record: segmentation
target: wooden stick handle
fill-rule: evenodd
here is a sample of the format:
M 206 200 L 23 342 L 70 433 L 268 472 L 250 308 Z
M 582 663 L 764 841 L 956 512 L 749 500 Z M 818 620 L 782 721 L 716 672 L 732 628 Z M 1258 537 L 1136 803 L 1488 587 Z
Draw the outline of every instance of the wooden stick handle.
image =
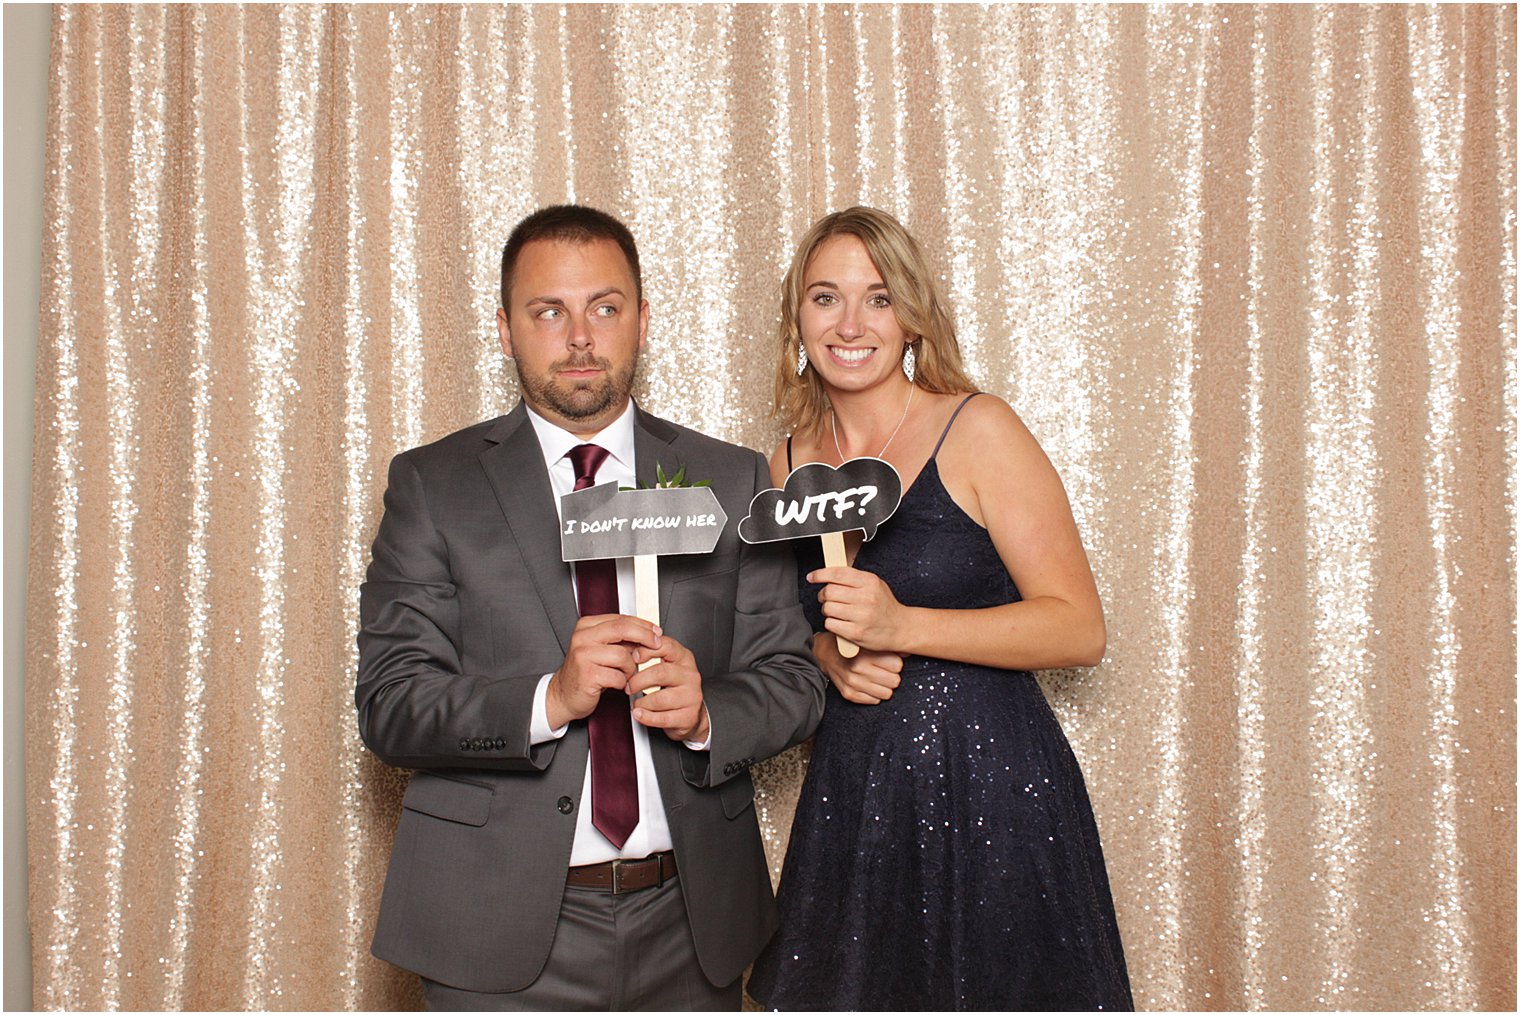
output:
M 843 532 L 823 534 L 821 538 L 825 567 L 843 567 L 848 566 Z M 842 637 L 835 635 L 840 655 L 847 659 L 855 657 L 860 651 L 859 646 Z
M 635 598 L 635 612 L 637 616 L 657 625 L 660 621 L 657 556 L 652 554 L 634 556 Z M 658 659 L 649 659 L 640 664 L 639 669 L 643 670 L 656 663 Z M 650 687 L 643 693 L 650 694 L 659 691 L 660 687 Z

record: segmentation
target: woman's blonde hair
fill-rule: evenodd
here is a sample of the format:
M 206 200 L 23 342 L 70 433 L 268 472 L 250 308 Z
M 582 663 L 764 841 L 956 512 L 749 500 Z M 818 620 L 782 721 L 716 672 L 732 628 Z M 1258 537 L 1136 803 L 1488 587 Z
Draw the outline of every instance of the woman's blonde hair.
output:
M 954 326 L 920 247 L 896 218 L 878 209 L 856 206 L 827 215 L 814 224 L 800 240 L 788 273 L 782 278 L 778 360 L 776 367 L 774 413 L 790 433 L 809 433 L 819 426 L 830 405 L 816 370 L 806 370 L 800 377 L 796 370 L 801 340 L 797 314 L 803 297 L 803 278 L 808 262 L 824 240 L 836 235 L 851 235 L 860 240 L 887 287 L 897 321 L 915 345 L 916 367 L 914 384 L 930 392 L 951 393 L 975 390 L 964 372 Z

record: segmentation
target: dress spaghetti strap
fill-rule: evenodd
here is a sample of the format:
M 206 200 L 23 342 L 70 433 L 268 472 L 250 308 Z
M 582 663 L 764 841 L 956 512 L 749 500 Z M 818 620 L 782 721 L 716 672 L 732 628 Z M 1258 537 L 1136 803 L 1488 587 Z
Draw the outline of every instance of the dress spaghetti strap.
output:
M 930 457 L 931 460 L 935 459 L 943 443 L 960 412 L 968 402 L 982 392 L 973 392 L 965 397 L 957 407 L 947 423 Z M 790 440 L 789 438 L 788 450 L 790 455 Z
M 789 473 L 793 470 L 792 459 L 792 435 L 788 434 L 786 443 L 787 455 L 787 464 Z

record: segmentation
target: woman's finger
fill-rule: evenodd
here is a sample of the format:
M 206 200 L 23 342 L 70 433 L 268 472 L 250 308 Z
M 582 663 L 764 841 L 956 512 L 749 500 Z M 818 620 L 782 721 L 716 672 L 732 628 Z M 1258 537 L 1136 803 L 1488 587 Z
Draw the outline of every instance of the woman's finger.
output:
M 889 697 L 890 692 L 883 689 L 878 689 L 870 685 L 861 685 L 847 684 L 839 688 L 842 696 L 856 704 L 877 704 L 885 698 L 876 691 L 881 690 Z
M 849 586 L 857 587 L 876 576 L 850 567 L 825 567 L 808 573 L 807 579 L 810 583 Z
M 829 584 L 820 589 L 818 596 L 820 602 L 832 601 L 839 602 L 857 600 L 861 591 L 854 587 Z
M 822 611 L 825 618 L 824 628 L 837 636 L 842 636 L 850 640 L 855 640 L 851 635 L 855 633 L 856 624 L 842 613 L 847 608 L 839 604 L 824 604 Z
M 896 688 L 901 682 L 901 675 L 876 667 L 859 670 L 862 678 L 875 685 L 888 689 Z
M 857 692 L 877 702 L 887 700 L 892 694 L 894 689 L 871 682 L 857 682 L 851 686 Z

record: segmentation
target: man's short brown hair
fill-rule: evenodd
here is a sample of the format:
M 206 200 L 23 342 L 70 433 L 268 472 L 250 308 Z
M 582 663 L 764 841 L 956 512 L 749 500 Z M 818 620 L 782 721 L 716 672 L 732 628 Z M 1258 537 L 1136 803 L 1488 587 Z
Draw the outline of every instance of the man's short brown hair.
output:
M 563 241 L 582 244 L 602 240 L 609 240 L 617 244 L 624 254 L 634 279 L 636 301 L 642 301 L 642 280 L 636 243 L 629 229 L 618 219 L 600 210 L 580 205 L 556 205 L 540 209 L 521 220 L 513 230 L 503 249 L 501 264 L 501 299 L 503 309 L 510 309 L 510 289 L 513 271 L 522 250 L 528 243 L 539 240 Z

